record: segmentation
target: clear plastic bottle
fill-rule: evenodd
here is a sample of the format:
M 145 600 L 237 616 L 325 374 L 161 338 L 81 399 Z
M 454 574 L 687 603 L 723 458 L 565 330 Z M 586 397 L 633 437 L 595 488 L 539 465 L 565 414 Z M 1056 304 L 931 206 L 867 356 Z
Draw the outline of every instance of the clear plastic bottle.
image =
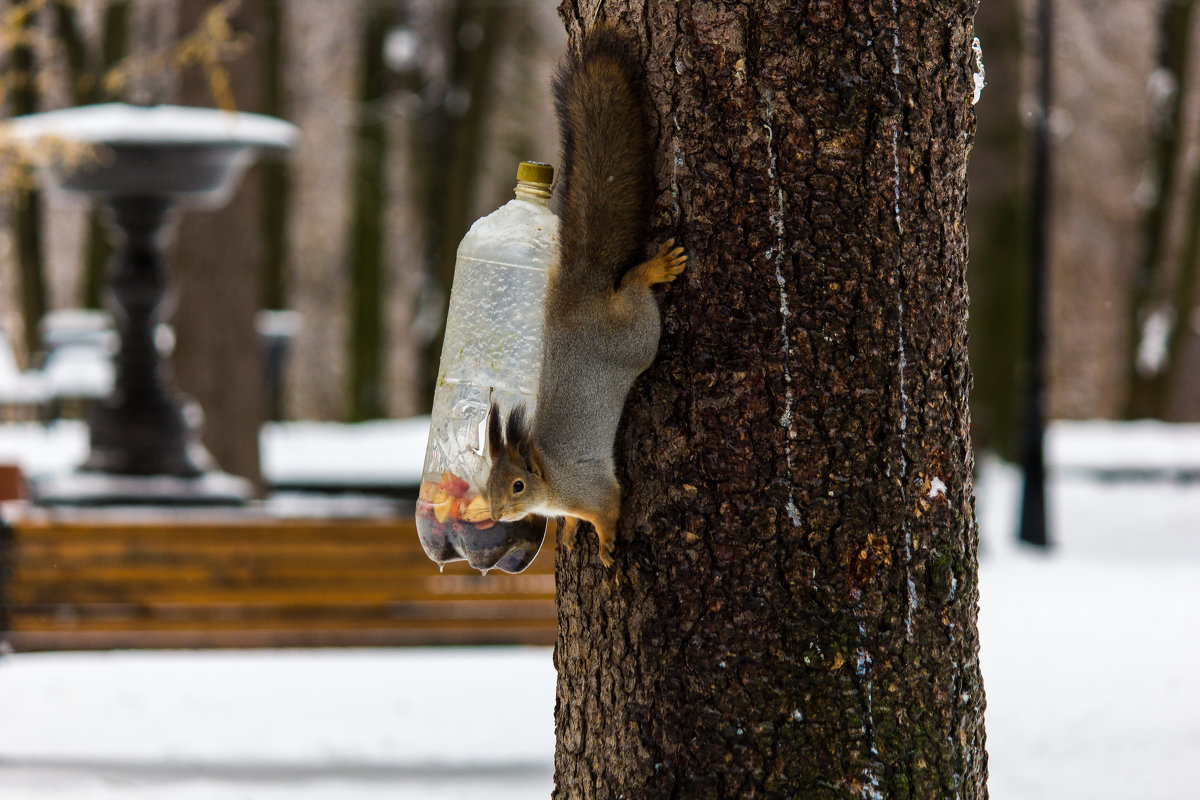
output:
M 515 198 L 491 214 L 476 221 L 459 245 L 447 317 L 446 330 L 433 404 L 431 427 L 416 515 L 418 533 L 427 555 L 440 565 L 465 558 L 472 567 L 485 571 L 493 568 L 512 573 L 523 571 L 540 550 L 546 531 L 546 519 L 533 516 L 507 524 L 492 519 L 482 492 L 490 470 L 487 436 L 488 410 L 496 403 L 502 415 L 521 402 L 532 416 L 541 363 L 543 314 L 546 270 L 557 249 L 558 220 L 548 208 L 553 170 L 549 165 L 523 161 L 518 168 Z

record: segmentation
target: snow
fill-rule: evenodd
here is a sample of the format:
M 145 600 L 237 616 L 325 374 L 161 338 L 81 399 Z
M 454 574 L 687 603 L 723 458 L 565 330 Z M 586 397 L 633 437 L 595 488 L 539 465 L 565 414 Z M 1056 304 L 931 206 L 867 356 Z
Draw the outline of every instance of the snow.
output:
M 783 265 L 787 256 L 785 244 L 785 223 L 786 211 L 784 190 L 779 178 L 773 128 L 774 114 L 771 91 L 767 90 L 764 95 L 763 102 L 766 118 L 764 128 L 766 132 L 769 158 L 768 175 L 773 187 L 770 197 L 776 202 L 776 207 L 770 210 L 769 218 L 776 233 L 775 245 L 766 253 L 773 261 L 776 282 L 779 288 L 780 343 L 784 356 L 782 360 L 785 391 L 784 406 L 778 423 L 787 430 L 785 441 L 788 475 L 794 474 L 794 455 L 792 442 L 797 438 L 795 417 L 793 413 L 794 397 L 790 365 L 792 349 L 788 321 L 791 315 Z M 801 529 L 803 521 L 795 502 L 794 489 L 789 489 L 789 495 L 785 508 L 787 515 L 793 526 Z
M 1192 795 L 1191 766 L 1200 750 L 1200 683 L 1195 676 L 1200 650 L 1195 615 L 1200 603 L 1200 484 L 1160 482 L 1109 483 L 1069 478 L 1055 480 L 1049 501 L 1055 548 L 1048 555 L 1017 546 L 1012 535 L 1020 479 L 1011 467 L 987 461 L 981 482 L 980 524 L 985 536 L 981 567 L 981 659 L 987 696 L 987 733 L 992 800 L 1041 800 L 1076 798 L 1095 800 L 1162 800 Z M 1089 425 L 1095 447 L 1115 425 Z M 1154 426 L 1164 437 L 1157 449 L 1168 450 L 1168 426 Z M 1191 425 L 1178 431 L 1191 437 L 1197 430 Z
M 170 653 L 20 654 L 0 659 L 0 785 L 3 798 L 56 800 L 236 798 L 338 800 L 547 797 L 552 786 L 554 670 L 548 647 Z M 1189 471 L 1200 465 L 1200 426 L 1061 422 L 1052 428 L 1048 447 L 1053 477 L 1049 499 L 1054 546 L 1047 554 L 1019 546 L 1013 538 L 1020 478 L 1011 466 L 983 457 L 977 495 L 981 533 L 981 661 L 986 689 L 990 790 L 992 800 L 1164 800 L 1192 796 L 1191 767 L 1200 748 L 1200 640 L 1194 620 L 1200 601 L 1200 481 L 1101 481 L 1091 467 L 1120 467 L 1124 459 Z
M 88 435 L 86 426 L 83 422 L 75 420 L 62 420 L 46 426 L 35 423 L 10 423 L 0 426 L 0 463 L 18 465 L 26 476 L 36 476 L 69 469 L 83 462 L 88 452 Z
M 399 420 L 381 420 L 350 425 L 318 422 L 286 422 L 265 424 L 260 435 L 260 456 L 263 474 L 271 484 L 288 486 L 415 487 L 419 485 L 430 419 L 426 416 Z M 0 463 L 17 463 L 26 475 L 32 477 L 69 471 L 86 459 L 88 438 L 86 424 L 77 420 L 62 419 L 46 426 L 35 423 L 0 423 Z
M 263 473 L 272 484 L 295 485 L 318 484 L 419 486 L 431 420 L 427 416 L 400 420 L 383 420 L 347 425 L 313 422 L 270 423 L 263 428 L 260 440 Z
M 90 800 L 94 798 L 421 798 L 549 796 L 552 780 L 554 672 L 548 648 L 447 649 L 242 652 L 123 652 L 99 654 L 21 654 L 0 660 L 0 781 L 5 799 Z
M 51 396 L 61 398 L 100 398 L 108 396 L 112 389 L 115 378 L 115 368 L 108 349 L 100 342 L 88 343 L 71 343 L 56 348 L 50 352 L 41 370 L 41 375 Z
M 1046 442 L 1047 458 L 1051 464 L 1063 470 L 1092 471 L 1187 473 L 1200 474 L 1200 425 L 1173 425 L 1156 421 L 1145 420 L 1134 422 L 1090 421 L 1063 421 L 1049 426 Z
M 7 129 L 14 137 L 28 139 L 52 136 L 74 141 L 102 144 L 221 144 L 281 148 L 291 148 L 298 136 L 298 129 L 290 123 L 276 118 L 245 112 L 228 112 L 215 109 L 164 105 L 143 107 L 117 103 L 107 103 L 54 110 L 12 119 Z
M 1172 326 L 1170 317 L 1164 309 L 1156 309 L 1144 322 L 1137 351 L 1136 366 L 1139 374 L 1144 377 L 1152 377 L 1161 373 L 1168 354 L 1168 348 Z
M 973 92 L 972 105 L 976 105 L 979 101 L 986 83 L 986 73 L 983 60 L 981 44 L 978 37 L 973 37 L 971 48 L 975 60 L 976 68 L 972 75 L 973 83 Z

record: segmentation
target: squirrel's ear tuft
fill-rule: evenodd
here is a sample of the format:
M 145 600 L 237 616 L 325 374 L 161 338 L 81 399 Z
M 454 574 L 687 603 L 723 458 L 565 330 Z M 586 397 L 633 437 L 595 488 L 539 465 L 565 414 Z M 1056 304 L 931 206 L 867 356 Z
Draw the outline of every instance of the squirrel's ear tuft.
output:
M 528 441 L 530 433 L 527 418 L 526 406 L 522 403 L 512 409 L 508 417 L 505 432 L 505 438 L 509 444 L 519 446 Z
M 533 447 L 530 428 L 528 423 L 527 410 L 523 403 L 513 408 L 509 415 L 506 426 L 505 435 L 508 447 L 515 460 L 519 461 L 525 465 L 527 471 L 532 471 L 533 457 Z
M 494 464 L 498 461 L 504 451 L 504 444 L 500 409 L 494 402 L 491 406 L 488 419 L 488 441 L 491 458 Z

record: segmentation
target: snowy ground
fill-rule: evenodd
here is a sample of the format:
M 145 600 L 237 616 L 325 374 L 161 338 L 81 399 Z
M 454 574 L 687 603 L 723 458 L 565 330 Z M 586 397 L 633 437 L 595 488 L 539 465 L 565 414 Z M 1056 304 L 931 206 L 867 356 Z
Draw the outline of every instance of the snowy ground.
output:
M 547 648 L 438 649 L 184 653 L 17 654 L 0 663 L 0 796 L 6 800 L 99 800 L 197 800 L 213 798 L 313 800 L 439 800 L 485 798 L 516 800 L 549 796 L 552 783 L 554 671 Z
M 1049 504 L 1057 546 L 1047 555 L 1015 546 L 1009 534 L 1019 486 L 1016 475 L 998 464 L 987 464 L 981 482 L 979 508 L 985 551 L 981 558 L 981 657 L 988 705 L 986 721 L 992 800 L 1163 800 L 1196 796 L 1194 770 L 1200 756 L 1200 628 L 1195 620 L 1200 606 L 1200 483 L 1100 482 L 1067 478 L 1055 481 Z
M 18 655 L 0 659 L 0 797 L 4 800 L 159 800 L 241 799 L 338 800 L 481 798 L 511 800 L 548 797 L 552 781 L 554 675 L 548 648 Z M 1049 499 L 1056 547 L 1046 555 L 1013 545 L 1017 476 L 1002 464 L 986 462 L 980 483 L 982 660 L 988 700 L 987 724 L 992 800 L 1163 800 L 1194 796 L 1192 771 L 1200 754 L 1200 636 L 1194 619 L 1200 606 L 1200 481 L 1097 481 L 1096 468 L 1185 475 L 1200 472 L 1200 427 L 1088 425 L 1057 425 L 1050 436 L 1050 462 L 1060 468 Z

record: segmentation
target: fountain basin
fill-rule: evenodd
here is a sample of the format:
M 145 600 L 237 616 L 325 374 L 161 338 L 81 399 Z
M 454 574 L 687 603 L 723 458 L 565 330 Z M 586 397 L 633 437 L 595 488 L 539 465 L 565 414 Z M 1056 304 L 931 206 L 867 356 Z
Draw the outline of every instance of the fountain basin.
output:
M 298 137 L 298 129 L 286 121 L 257 114 L 168 105 L 147 107 L 110 103 L 55 110 L 13 119 L 8 126 L 12 136 L 33 141 L 45 137 L 98 146 L 94 157 L 70 169 L 60 165 L 47 167 L 49 187 L 103 199 L 124 196 L 168 198 L 192 208 L 216 208 L 225 204 L 244 172 L 260 153 L 288 151 Z

